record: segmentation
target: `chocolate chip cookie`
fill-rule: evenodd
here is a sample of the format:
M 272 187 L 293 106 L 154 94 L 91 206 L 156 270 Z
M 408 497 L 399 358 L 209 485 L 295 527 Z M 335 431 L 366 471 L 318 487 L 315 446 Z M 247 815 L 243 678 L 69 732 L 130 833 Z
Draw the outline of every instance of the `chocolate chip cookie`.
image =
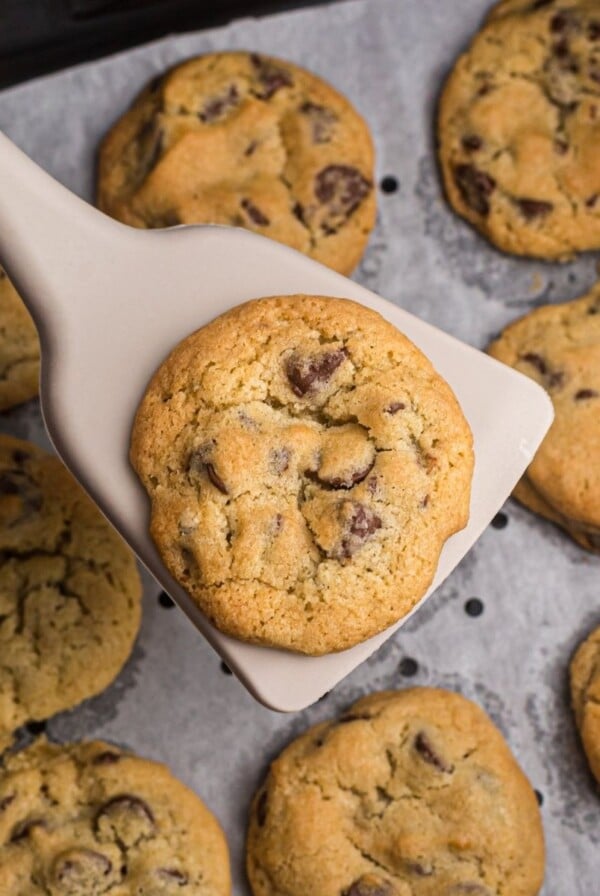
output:
M 125 223 L 144 228 L 199 223 L 214 223 L 246 227 L 297 249 L 345 274 L 351 272 L 360 259 L 375 221 L 375 193 L 373 187 L 374 150 L 367 125 L 344 97 L 316 76 L 288 62 L 256 54 L 233 52 L 201 56 L 177 66 L 152 82 L 106 136 L 99 151 L 98 207 Z
M 514 493 L 516 498 L 536 512 L 562 526 L 583 546 L 592 551 L 600 551 L 600 283 L 586 295 L 571 302 L 540 307 L 507 327 L 489 349 L 490 354 L 535 380 L 547 390 L 554 405 L 555 419 L 546 437 Z
M 230 884 L 228 850 L 219 824 L 198 797 L 170 774 L 165 766 L 136 756 L 100 741 L 58 746 L 41 740 L 26 750 L 6 759 L 0 773 L 0 892 L 6 896 L 166 896 L 229 896 Z
M 237 307 L 208 324 L 178 345 L 155 375 L 140 406 L 132 435 L 131 459 L 152 501 L 151 531 L 166 566 L 220 630 L 236 638 L 316 654 L 344 649 L 375 634 L 403 617 L 424 594 L 432 580 L 444 541 L 467 523 L 473 462 L 472 435 L 452 391 L 418 349 L 377 313 L 347 300 L 299 295 L 256 300 Z
M 596 779 L 600 782 L 600 627 L 595 629 L 579 647 L 573 657 L 570 667 L 570 676 L 571 698 L 576 722 L 591 769 Z
M 103 690 L 115 678 L 129 655 L 139 627 L 141 586 L 133 555 L 58 460 L 29 443 L 2 435 L 0 439 L 0 658 L 0 751 L 9 745 L 13 731 L 27 721 L 43 719 Z
M 293 741 L 274 762 L 252 805 L 247 842 L 247 869 L 254 896 L 303 896 L 308 893 L 324 896 L 525 896 L 536 896 L 542 884 L 544 865 L 543 833 L 536 797 L 499 731 L 479 707 L 456 693 L 428 688 L 416 688 L 403 691 L 377 693 L 357 701 L 341 718 L 315 726 Z
M 563 260 L 580 251 L 600 248 L 600 6 L 597 0 L 526 0 L 505 0 L 493 10 L 485 24 L 456 64 L 444 88 L 439 109 L 439 154 L 447 196 L 454 209 L 500 248 L 515 254 Z
M 0 411 L 6 410 L 36 396 L 38 391 L 40 348 L 36 328 L 28 312 L 4 271 L 0 267 Z

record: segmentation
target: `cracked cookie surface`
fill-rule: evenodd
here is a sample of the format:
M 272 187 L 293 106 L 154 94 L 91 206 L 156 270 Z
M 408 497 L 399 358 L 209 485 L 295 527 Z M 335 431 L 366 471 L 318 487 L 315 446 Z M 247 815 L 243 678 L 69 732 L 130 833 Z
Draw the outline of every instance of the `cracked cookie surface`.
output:
M 540 814 L 534 793 L 499 731 L 480 708 L 457 693 L 429 688 L 414 688 L 403 691 L 375 693 L 358 701 L 336 720 L 316 725 L 290 744 L 272 764 L 251 808 L 247 845 L 247 869 L 254 896 L 303 896 L 307 893 L 334 896 L 535 896 L 541 887 L 544 867 L 544 845 Z
M 36 396 L 38 392 L 40 349 L 36 328 L 25 306 L 2 268 L 0 268 L 0 411 L 6 410 Z
M 152 500 L 151 533 L 167 567 L 220 630 L 240 639 L 315 654 L 344 649 L 384 629 L 406 614 L 429 588 L 444 540 L 467 523 L 473 462 L 472 436 L 450 387 L 415 346 L 377 313 L 347 300 L 308 296 L 285 296 L 252 301 L 231 310 L 181 342 L 156 373 L 138 410 L 132 437 L 131 460 Z
M 57 746 L 41 740 L 26 750 L 7 758 L 0 770 L 0 891 L 4 896 L 230 896 L 229 852 L 220 825 L 198 797 L 171 774 L 165 765 L 138 757 L 101 741 Z
M 3 435 L 0 439 L 0 690 L 0 751 L 10 744 L 14 730 L 27 721 L 44 719 L 100 692 L 115 678 L 129 655 L 139 627 L 140 617 L 141 585 L 133 555 L 59 461 L 32 444 Z
M 590 767 L 595 778 L 600 782 L 600 627 L 598 627 L 580 644 L 572 659 L 570 667 L 570 678 L 571 700 L 576 722 Z
M 504 251 L 561 261 L 580 251 L 600 248 L 600 4 L 597 0 L 557 0 L 548 2 L 508 0 L 495 7 L 465 54 L 459 58 L 445 86 L 440 103 L 438 127 L 440 159 L 447 196 L 455 210 Z
M 538 382 L 548 393 L 553 403 L 555 414 L 554 422 L 514 494 L 522 504 L 563 527 L 584 547 L 592 551 L 600 551 L 600 283 L 587 294 L 570 302 L 538 308 L 507 327 L 488 350 L 490 354 Z
M 318 77 L 286 61 L 250 53 L 236 52 L 205 55 L 185 62 L 151 83 L 104 139 L 99 152 L 98 207 L 126 223 L 143 228 L 199 223 L 227 224 L 251 229 L 303 252 L 341 272 L 350 273 L 361 258 L 375 221 L 374 152 L 368 127 L 346 99 Z

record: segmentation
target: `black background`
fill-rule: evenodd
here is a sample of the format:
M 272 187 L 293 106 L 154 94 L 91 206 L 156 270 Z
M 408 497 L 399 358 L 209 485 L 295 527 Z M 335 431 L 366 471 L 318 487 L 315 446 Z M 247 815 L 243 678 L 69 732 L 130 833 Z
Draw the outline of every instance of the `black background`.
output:
M 0 0 L 0 87 L 114 52 L 172 33 L 219 25 L 241 16 L 262 15 L 300 6 L 316 5 L 324 0 L 205 0 Z

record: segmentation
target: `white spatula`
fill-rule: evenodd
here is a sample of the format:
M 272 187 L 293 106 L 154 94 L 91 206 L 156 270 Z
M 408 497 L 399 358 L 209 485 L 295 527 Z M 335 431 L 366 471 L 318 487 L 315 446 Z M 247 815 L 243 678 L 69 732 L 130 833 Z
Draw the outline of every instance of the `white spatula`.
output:
M 149 502 L 127 459 L 133 415 L 150 377 L 177 341 L 232 306 L 251 298 L 280 294 L 303 293 L 347 297 L 379 311 L 422 349 L 454 389 L 474 433 L 476 458 L 470 523 L 445 546 L 430 594 L 451 572 L 491 520 L 527 466 L 553 419 L 552 406 L 545 392 L 532 381 L 405 312 L 357 284 L 286 247 L 245 230 L 213 226 L 184 227 L 158 231 L 143 231 L 126 227 L 101 214 L 51 178 L 0 133 L 0 260 L 32 313 L 40 333 L 42 348 L 41 402 L 46 425 L 57 452 L 144 563 L 252 693 L 265 704 L 278 710 L 297 710 L 315 701 L 378 647 L 401 623 L 346 652 L 314 658 L 239 643 L 218 633 L 166 571 L 148 534 Z

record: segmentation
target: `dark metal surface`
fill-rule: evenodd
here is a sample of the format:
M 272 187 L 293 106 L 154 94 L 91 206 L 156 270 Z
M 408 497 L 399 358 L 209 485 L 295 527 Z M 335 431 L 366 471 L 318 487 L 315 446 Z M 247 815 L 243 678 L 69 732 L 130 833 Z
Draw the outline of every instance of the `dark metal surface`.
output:
M 200 0 L 0 0 L 0 87 L 4 87 L 33 77 L 93 59 L 173 33 L 181 32 L 223 24 L 238 17 L 260 16 L 301 6 L 317 5 L 325 0 L 213 0 L 207 3 Z

